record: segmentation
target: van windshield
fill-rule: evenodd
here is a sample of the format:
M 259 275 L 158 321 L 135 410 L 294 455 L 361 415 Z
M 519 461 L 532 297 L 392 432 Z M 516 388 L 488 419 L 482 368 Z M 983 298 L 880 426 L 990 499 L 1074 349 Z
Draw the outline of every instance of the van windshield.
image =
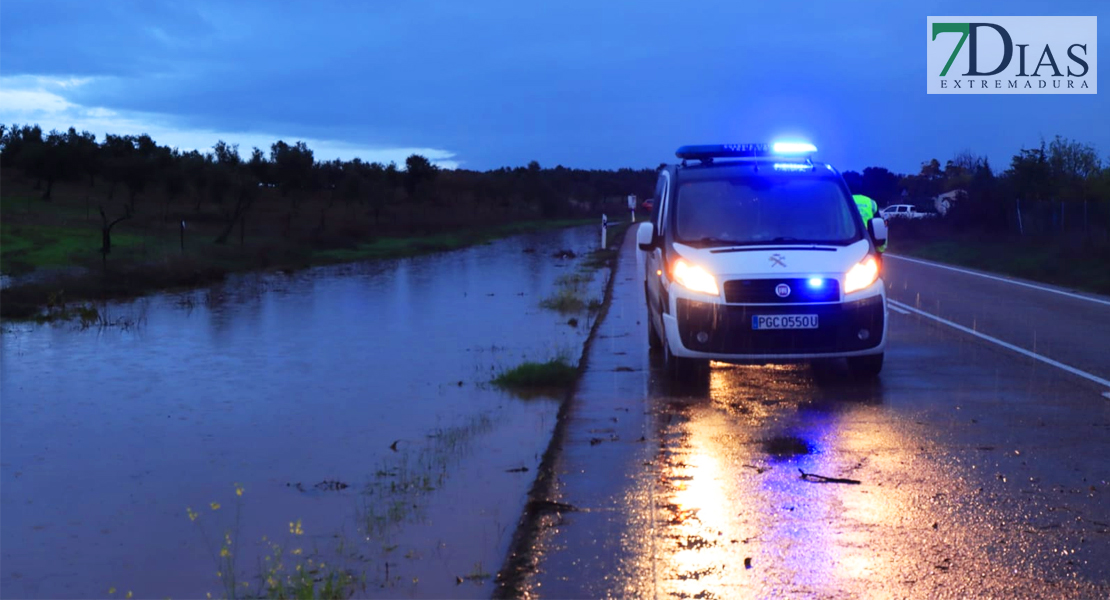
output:
M 814 243 L 842 245 L 862 239 L 853 212 L 854 208 L 850 203 L 843 188 L 834 180 L 826 178 L 762 176 L 744 178 L 695 180 L 680 183 L 676 203 L 676 241 L 696 246 L 751 245 L 770 243 Z

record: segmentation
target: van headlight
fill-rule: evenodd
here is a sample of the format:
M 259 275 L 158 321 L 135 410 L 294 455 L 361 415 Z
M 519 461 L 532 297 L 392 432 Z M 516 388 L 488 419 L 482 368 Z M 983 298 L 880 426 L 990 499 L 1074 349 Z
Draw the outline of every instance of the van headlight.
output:
M 844 292 L 846 294 L 865 289 L 874 283 L 877 279 L 879 275 L 879 266 L 878 262 L 874 256 L 868 255 L 859 263 L 853 266 L 847 273 L 845 277 Z
M 691 291 L 714 295 L 719 295 L 719 290 L 714 276 L 701 267 L 688 262 L 680 258 L 673 263 L 672 273 L 674 281 Z

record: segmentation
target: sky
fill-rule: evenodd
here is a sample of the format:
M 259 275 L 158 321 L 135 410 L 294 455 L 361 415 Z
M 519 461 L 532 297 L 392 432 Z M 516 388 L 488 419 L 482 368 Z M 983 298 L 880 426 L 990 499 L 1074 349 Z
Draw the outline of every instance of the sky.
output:
M 353 158 L 402 163 L 407 155 L 420 152 L 445 167 L 484 169 L 538 163 L 583 168 L 651 167 L 674 160 L 674 149 L 686 143 L 760 142 L 785 137 L 810 139 L 820 148 L 819 157 L 844 170 L 880 165 L 898 172 L 914 172 L 931 157 L 943 162 L 964 150 L 987 156 L 995 167 L 1004 167 L 1018 150 L 1059 134 L 1093 145 L 1110 161 L 1110 104 L 1105 95 L 926 95 L 926 22 L 928 15 L 1110 15 L 1110 2 L 1066 0 L 952 1 L 725 2 L 522 0 L 298 2 L 256 1 L 216 2 L 4 0 L 0 4 L 0 123 L 38 123 L 46 129 L 75 127 L 96 133 L 149 134 L 160 143 L 186 149 L 209 149 L 218 140 L 266 149 L 277 139 L 307 141 L 318 159 Z

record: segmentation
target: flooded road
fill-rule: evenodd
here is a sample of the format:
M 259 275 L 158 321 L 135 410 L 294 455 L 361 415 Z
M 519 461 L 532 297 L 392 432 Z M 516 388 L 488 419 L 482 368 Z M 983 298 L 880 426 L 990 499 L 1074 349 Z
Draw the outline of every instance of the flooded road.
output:
M 1110 409 L 1099 385 L 911 314 L 892 312 L 886 366 L 878 382 L 852 382 L 844 367 L 714 365 L 705 387 L 672 385 L 647 349 L 644 299 L 633 246 L 626 244 L 616 273 L 612 304 L 587 358 L 588 369 L 571 405 L 548 499 L 566 508 L 548 517 L 522 550 L 526 565 L 503 595 L 538 597 L 753 598 L 1105 598 L 1110 592 Z
M 526 360 L 545 361 L 562 354 L 575 363 L 589 329 L 586 314 L 572 327 L 567 317 L 538 307 L 576 262 L 552 257 L 561 248 L 584 254 L 598 243 L 594 227 L 519 236 L 444 254 L 280 274 L 247 276 L 208 290 L 160 296 L 107 308 L 108 327 L 13 324 L 0 337 L 0 485 L 2 489 L 2 589 L 4 597 L 122 597 L 198 597 L 226 595 L 228 582 L 250 594 L 265 589 L 261 573 L 288 574 L 298 565 L 324 573 L 338 570 L 355 576 L 360 597 L 487 597 L 552 428 L 559 398 L 520 398 L 489 385 L 493 376 Z M 587 288 L 600 298 L 605 270 Z

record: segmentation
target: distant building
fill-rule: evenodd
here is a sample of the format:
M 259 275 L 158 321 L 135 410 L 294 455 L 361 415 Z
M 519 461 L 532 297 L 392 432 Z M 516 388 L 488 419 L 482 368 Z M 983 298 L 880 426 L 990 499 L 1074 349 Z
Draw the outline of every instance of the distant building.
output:
M 934 205 L 937 212 L 942 216 L 946 215 L 949 209 L 958 201 L 966 199 L 967 195 L 966 191 L 961 189 L 957 189 L 939 195 L 934 198 Z

